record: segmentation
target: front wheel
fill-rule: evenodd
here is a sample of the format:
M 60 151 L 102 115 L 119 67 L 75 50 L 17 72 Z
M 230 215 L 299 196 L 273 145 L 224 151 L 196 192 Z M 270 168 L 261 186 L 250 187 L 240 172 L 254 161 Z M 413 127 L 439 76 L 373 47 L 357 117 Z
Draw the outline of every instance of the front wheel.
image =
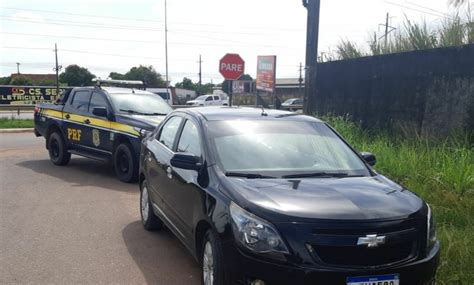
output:
M 122 143 L 116 147 L 114 154 L 113 164 L 116 176 L 119 180 L 126 183 L 133 182 L 137 180 L 138 172 L 138 164 L 135 157 L 134 158 L 133 152 L 131 146 L 127 143 Z
M 72 154 L 67 151 L 67 148 L 63 139 L 60 133 L 56 132 L 53 132 L 49 137 L 47 142 L 49 155 L 51 162 L 52 162 L 56 165 L 65 165 L 70 161 L 71 155 Z
M 224 279 L 222 267 L 223 267 L 222 263 L 223 261 L 222 257 L 222 253 L 217 239 L 211 230 L 208 230 L 205 235 L 204 238 L 201 251 L 202 285 L 220 285 L 224 284 Z

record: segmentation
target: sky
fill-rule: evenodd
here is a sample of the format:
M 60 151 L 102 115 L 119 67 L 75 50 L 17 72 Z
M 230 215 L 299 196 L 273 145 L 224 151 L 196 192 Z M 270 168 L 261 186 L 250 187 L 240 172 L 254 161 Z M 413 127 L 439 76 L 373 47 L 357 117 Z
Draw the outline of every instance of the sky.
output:
M 71 64 L 77 64 L 87 68 L 98 77 L 107 78 L 111 71 L 124 73 L 134 66 L 151 65 L 164 76 L 166 68 L 165 59 L 165 0 L 78 0 L 72 1 L 60 0 L 0 0 L 0 76 L 6 76 L 17 72 L 16 62 L 20 62 L 20 73 L 52 73 L 55 61 L 53 49 L 57 42 L 59 63 L 63 68 Z M 277 78 L 297 78 L 299 74 L 299 64 L 305 60 L 306 23 L 307 13 L 300 0 L 167 0 L 168 32 L 168 56 L 169 78 L 172 83 L 180 82 L 183 77 L 198 81 L 199 54 L 202 58 L 202 82 L 221 83 L 223 78 L 218 71 L 218 61 L 227 53 L 239 53 L 245 62 L 245 72 L 255 78 L 257 55 L 277 55 Z M 438 25 L 452 9 L 447 0 L 321 0 L 319 51 L 324 52 L 334 48 L 342 40 L 351 40 L 364 47 L 374 31 L 379 36 L 383 35 L 386 13 L 390 13 L 390 26 L 400 27 L 406 17 L 415 21 L 425 20 L 430 25 Z

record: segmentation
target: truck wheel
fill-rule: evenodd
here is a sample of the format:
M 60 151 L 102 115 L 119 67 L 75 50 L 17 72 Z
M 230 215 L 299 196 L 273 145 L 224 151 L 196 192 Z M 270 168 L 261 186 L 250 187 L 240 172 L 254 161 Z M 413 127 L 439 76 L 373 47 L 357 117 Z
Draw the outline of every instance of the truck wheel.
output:
M 149 231 L 157 230 L 162 229 L 163 223 L 155 214 L 152 208 L 152 205 L 146 180 L 144 180 L 141 185 L 140 190 L 140 210 L 142 223 L 145 229 Z
M 130 183 L 128 182 L 133 182 L 137 180 L 138 172 L 138 164 L 134 155 L 133 154 L 131 146 L 127 143 L 122 143 L 116 147 L 114 154 L 113 162 L 114 168 L 117 178 L 123 182 Z
M 224 284 L 224 274 L 222 268 L 223 264 L 222 252 L 219 245 L 214 233 L 210 230 L 208 230 L 205 235 L 203 241 L 201 250 L 201 254 L 200 258 L 202 271 L 202 285 L 220 285 Z
M 71 155 L 67 150 L 66 146 L 62 137 L 58 132 L 53 132 L 49 137 L 47 142 L 49 155 L 51 162 L 52 162 L 56 165 L 65 165 L 70 161 Z

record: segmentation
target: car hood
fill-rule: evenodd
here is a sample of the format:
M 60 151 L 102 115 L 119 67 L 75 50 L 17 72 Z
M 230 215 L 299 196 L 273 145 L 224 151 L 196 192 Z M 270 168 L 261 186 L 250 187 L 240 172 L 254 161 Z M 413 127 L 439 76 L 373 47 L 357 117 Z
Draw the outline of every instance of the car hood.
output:
M 164 120 L 165 116 L 163 115 L 158 116 L 138 115 L 119 115 L 116 119 L 118 122 L 126 124 L 134 127 L 141 128 L 151 131 L 153 130 Z
M 185 102 L 188 104 L 190 104 L 201 103 L 205 101 L 194 100 L 190 100 L 190 101 Z
M 243 207 L 255 210 L 256 214 L 261 210 L 276 213 L 295 218 L 312 219 L 332 219 L 355 220 L 380 219 L 407 217 L 419 211 L 423 207 L 423 202 L 419 197 L 383 176 L 379 175 L 370 177 L 326 178 L 284 179 L 247 179 L 226 177 L 234 195 Z

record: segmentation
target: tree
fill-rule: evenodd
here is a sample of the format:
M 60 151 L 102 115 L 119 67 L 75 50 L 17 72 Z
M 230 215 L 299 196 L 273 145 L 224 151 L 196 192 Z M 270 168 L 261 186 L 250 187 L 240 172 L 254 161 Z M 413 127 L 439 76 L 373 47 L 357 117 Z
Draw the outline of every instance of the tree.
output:
M 140 80 L 142 81 L 147 85 L 145 86 L 155 88 L 160 87 L 166 87 L 166 82 L 162 79 L 161 74 L 157 73 L 153 67 L 151 66 L 145 66 L 141 65 L 138 67 L 133 67 L 125 74 L 123 79 L 128 80 Z
M 196 85 L 193 83 L 191 79 L 184 77 L 182 82 L 176 83 L 175 86 L 177 88 L 181 88 L 191 90 L 195 90 Z
M 210 83 L 199 85 L 199 83 L 193 83 L 191 79 L 184 77 L 182 82 L 179 82 L 175 84 L 176 89 L 177 88 L 181 88 L 196 91 L 198 95 L 205 94 L 211 94 L 215 85 L 211 83 Z
M 10 83 L 11 77 L 9 76 L 5 76 L 7 77 L 0 77 L 0 84 L 2 85 L 6 85 Z
M 28 86 L 32 86 L 33 84 L 32 80 L 28 78 L 21 76 L 13 79 L 8 83 L 11 85 L 15 85 L 22 86 L 20 85 Z
M 96 76 L 90 72 L 87 68 L 81 67 L 77 65 L 69 65 L 65 70 L 64 72 L 60 74 L 59 78 L 60 82 L 67 84 L 69 86 L 88 86 L 92 85 L 92 80 Z
M 116 80 L 125 80 L 125 76 L 123 74 L 115 72 L 111 72 L 109 75 L 109 78 Z

